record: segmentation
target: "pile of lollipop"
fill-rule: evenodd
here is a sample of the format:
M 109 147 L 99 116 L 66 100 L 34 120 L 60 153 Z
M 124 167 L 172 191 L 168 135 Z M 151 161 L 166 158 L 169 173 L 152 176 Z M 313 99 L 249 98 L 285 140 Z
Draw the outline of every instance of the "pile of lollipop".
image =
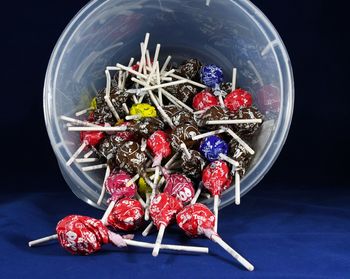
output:
M 240 205 L 240 179 L 244 176 L 255 153 L 250 144 L 257 134 L 264 117 L 253 105 L 252 94 L 236 86 L 237 69 L 233 68 L 232 75 L 232 82 L 224 82 L 223 69 L 213 64 L 205 65 L 197 59 L 191 58 L 176 66 L 169 55 L 161 67 L 158 59 L 161 45 L 157 44 L 153 58 L 148 50 L 149 32 L 141 44 L 141 57 L 136 63 L 132 57 L 127 66 L 118 64 L 105 68 L 106 87 L 98 92 L 91 102 L 89 107 L 76 113 L 76 117 L 60 116 L 69 131 L 80 133 L 81 145 L 67 161 L 67 167 L 76 162 L 83 172 L 106 169 L 99 197 L 95 202 L 100 206 L 108 193 L 108 207 L 101 220 L 77 215 L 68 216 L 57 224 L 55 235 L 30 242 L 30 247 L 51 239 L 58 239 L 61 245 L 73 254 L 90 254 L 99 250 L 102 244 L 111 242 L 119 247 L 134 245 L 153 249 L 152 255 L 157 256 L 160 249 L 170 249 L 197 252 L 208 252 L 208 248 L 170 245 L 161 244 L 166 227 L 174 222 L 188 235 L 193 237 L 204 235 L 221 246 L 250 271 L 254 267 L 221 239 L 217 232 L 218 224 L 218 209 L 222 193 L 232 186 L 235 190 L 235 203 Z M 141 235 L 147 236 L 153 226 L 159 230 L 155 244 L 131 240 L 132 235 L 127 234 L 122 236 L 112 231 L 130 232 L 142 228 L 146 221 L 150 222 Z M 196 201 L 209 194 L 214 197 L 213 213 L 203 204 Z M 82 168 L 82 164 L 96 163 Z

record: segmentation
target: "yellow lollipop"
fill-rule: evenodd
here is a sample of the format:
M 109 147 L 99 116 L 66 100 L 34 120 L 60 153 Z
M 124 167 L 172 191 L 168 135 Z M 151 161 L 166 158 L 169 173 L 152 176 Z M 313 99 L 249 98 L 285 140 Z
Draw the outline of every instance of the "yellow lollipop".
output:
M 145 182 L 144 178 L 141 177 L 138 182 L 138 187 L 139 185 L 138 189 L 140 194 L 144 196 L 145 196 L 146 193 L 150 193 L 152 192 L 152 188 Z
M 155 107 L 150 105 L 146 103 L 140 103 L 138 104 L 133 104 L 130 110 L 130 114 L 133 115 L 138 116 L 138 118 L 153 117 L 157 117 L 157 112 Z
M 96 97 L 95 97 L 91 100 L 90 107 L 91 109 L 95 110 L 97 108 Z

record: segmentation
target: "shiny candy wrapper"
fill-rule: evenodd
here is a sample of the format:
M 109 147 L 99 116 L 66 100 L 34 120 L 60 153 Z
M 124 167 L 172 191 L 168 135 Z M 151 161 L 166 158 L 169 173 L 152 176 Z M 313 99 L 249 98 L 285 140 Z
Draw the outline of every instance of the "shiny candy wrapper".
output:
M 198 121 L 198 125 L 202 127 L 204 125 L 206 129 L 211 130 L 215 130 L 220 129 L 220 126 L 228 126 L 226 125 L 206 125 L 206 122 L 212 120 L 227 120 L 230 118 L 230 114 L 228 110 L 219 106 L 213 106 L 209 108 L 203 113 Z
M 85 143 L 89 146 L 95 146 L 100 143 L 100 142 L 105 136 L 104 132 L 94 131 L 89 132 L 91 131 L 85 132 L 87 131 L 83 131 L 81 132 L 80 133 L 80 140 Z
M 101 221 L 96 219 L 84 216 L 75 215 L 71 215 L 66 217 L 59 222 L 56 227 L 56 231 L 58 236 L 58 240 L 62 247 L 68 251 L 73 254 L 88 255 L 100 250 L 102 245 L 109 242 L 109 236 L 107 228 L 103 225 Z
M 136 183 L 132 183 L 130 186 L 126 186 L 126 183 L 132 178 L 129 174 L 122 170 L 116 170 L 118 171 L 113 171 L 107 178 L 105 183 L 107 191 L 111 194 L 111 200 L 116 201 L 124 197 L 131 198 L 135 196 L 137 189 Z
M 160 165 L 162 158 L 165 158 L 171 155 L 172 150 L 170 144 L 168 140 L 168 135 L 163 131 L 159 130 L 155 132 L 148 138 L 147 143 L 147 145 L 155 156 L 154 159 L 153 166 L 157 166 Z
M 227 143 L 219 137 L 215 135 L 214 135 L 207 137 L 202 140 L 199 148 L 204 157 L 211 161 L 219 160 L 219 155 L 222 154 L 227 155 L 229 147 Z
M 202 204 L 198 203 L 191 205 L 189 205 L 184 208 L 177 214 L 176 219 L 177 223 L 181 229 L 185 231 L 185 233 L 191 237 L 197 237 L 201 235 L 206 233 L 206 231 L 212 231 L 214 227 L 215 221 L 215 217 L 213 213 L 209 209 L 209 208 Z
M 221 68 L 213 64 L 211 64 L 201 67 L 200 76 L 203 84 L 209 87 L 213 88 L 217 87 L 220 83 L 222 83 L 224 78 L 223 76 L 223 72 Z
M 217 106 L 219 105 L 219 101 L 217 97 L 211 93 L 208 89 L 204 89 L 204 90 L 194 96 L 192 104 L 193 108 L 197 110 L 202 110 L 207 109 L 213 106 Z
M 224 102 L 225 106 L 232 112 L 234 112 L 243 107 L 250 107 L 252 104 L 252 97 L 250 93 L 242 89 L 236 89 L 230 93 L 225 97 Z
M 192 125 L 196 125 L 193 114 L 187 111 L 180 111 L 176 113 L 170 118 L 175 126 L 177 126 L 181 124 L 187 123 Z
M 152 106 L 146 103 L 141 103 L 137 104 L 133 104 L 131 108 L 130 109 L 130 114 L 133 115 L 140 115 L 142 118 L 147 117 L 157 117 L 157 112 L 154 106 Z
M 175 197 L 184 203 L 190 202 L 194 196 L 194 189 L 192 181 L 184 175 L 177 173 L 173 173 L 175 174 L 165 174 L 166 185 L 165 186 L 163 192 L 167 193 L 172 196 Z
M 189 150 L 191 157 L 189 160 L 186 153 L 182 153 L 181 157 L 182 161 L 181 168 L 186 176 L 193 178 L 199 178 L 205 165 L 205 161 L 204 159 L 198 151 L 194 150 Z
M 132 231 L 137 229 L 141 226 L 143 221 L 144 211 L 140 202 L 136 200 L 128 198 L 125 198 L 118 201 L 115 205 L 107 219 L 108 225 L 118 230 L 128 231 Z
M 153 222 L 157 227 L 159 229 L 161 225 L 167 226 L 170 222 L 174 220 L 175 216 L 183 207 L 182 203 L 174 197 L 173 197 L 166 193 L 160 193 L 154 197 L 152 201 L 149 209 L 150 215 L 153 221 Z
M 135 142 L 131 141 L 127 141 L 119 148 L 116 154 L 116 160 L 117 166 L 118 164 L 120 168 L 125 170 L 129 173 L 135 174 L 137 173 L 141 173 L 143 170 L 144 165 L 148 158 L 145 152 L 140 150 L 142 149 L 141 148 L 139 144 Z
M 171 143 L 172 147 L 176 150 L 180 150 L 180 146 L 182 142 L 183 143 L 188 147 L 186 148 L 190 148 L 197 142 L 192 140 L 192 137 L 197 135 L 200 133 L 199 132 L 198 128 L 194 125 L 189 124 L 185 123 L 175 127 L 175 128 L 171 133 L 170 137 L 171 139 Z
M 141 137 L 146 138 L 147 138 L 152 134 L 158 130 L 163 130 L 165 125 L 164 124 L 159 118 L 155 117 L 147 117 L 141 119 L 134 124 L 131 129 L 134 133 Z
M 265 118 L 263 116 L 258 109 L 253 106 L 252 107 L 246 108 L 241 108 L 236 112 L 233 114 L 232 119 L 238 119 L 236 120 L 243 119 L 261 119 Z M 261 127 L 262 123 L 245 123 L 243 124 L 239 124 L 233 125 L 233 130 L 241 136 L 245 137 L 249 137 L 255 134 L 258 130 Z
M 213 196 L 218 195 L 220 196 L 223 191 L 230 187 L 231 182 L 232 178 L 229 173 L 230 171 L 229 167 L 227 163 L 223 161 L 214 161 L 209 164 L 203 171 L 202 176 L 202 181 L 205 188 L 209 190 L 209 191 Z
M 239 144 L 236 140 L 232 139 L 229 143 L 230 149 L 230 153 L 229 153 L 231 158 L 239 163 L 239 168 L 238 166 L 237 170 L 242 178 L 245 174 L 251 162 L 253 157 L 243 146 Z
M 192 80 L 197 80 L 199 79 L 199 75 L 202 64 L 198 59 L 192 58 L 187 60 L 186 60 L 178 67 L 177 72 L 182 76 Z

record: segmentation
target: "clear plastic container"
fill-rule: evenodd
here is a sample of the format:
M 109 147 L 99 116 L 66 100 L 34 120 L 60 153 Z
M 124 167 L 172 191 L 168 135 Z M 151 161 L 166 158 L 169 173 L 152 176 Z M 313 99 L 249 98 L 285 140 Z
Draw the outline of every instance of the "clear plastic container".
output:
M 170 54 L 176 62 L 191 57 L 196 57 L 207 63 L 214 63 L 222 67 L 227 81 L 231 80 L 232 66 L 238 69 L 237 82 L 239 86 L 252 92 L 256 105 L 265 116 L 265 121 L 260 134 L 254 145 L 256 153 L 255 158 L 247 174 L 241 182 L 241 195 L 245 194 L 261 180 L 275 161 L 286 139 L 292 118 L 294 98 L 294 88 L 291 64 L 286 50 L 277 32 L 263 13 L 247 0 L 211 0 L 208 7 L 205 0 L 164 0 L 160 1 L 148 0 L 96 0 L 88 3 L 71 21 L 59 39 L 52 54 L 47 70 L 44 88 L 44 112 L 48 134 L 62 173 L 66 181 L 74 193 L 81 199 L 95 207 L 99 195 L 104 174 L 104 170 L 83 173 L 77 163 L 67 168 L 65 163 L 78 146 L 80 133 L 68 132 L 63 122 L 58 119 L 60 115 L 72 116 L 77 110 L 87 108 L 91 99 L 105 84 L 104 70 L 106 66 L 121 63 L 127 64 L 131 56 L 139 59 L 140 42 L 144 40 L 145 32 L 150 32 L 150 49 L 154 50 L 156 43 L 161 43 L 161 62 Z M 222 195 L 221 208 L 235 201 L 232 187 Z M 204 201 L 211 207 L 212 199 Z M 101 207 L 106 208 L 105 200 Z

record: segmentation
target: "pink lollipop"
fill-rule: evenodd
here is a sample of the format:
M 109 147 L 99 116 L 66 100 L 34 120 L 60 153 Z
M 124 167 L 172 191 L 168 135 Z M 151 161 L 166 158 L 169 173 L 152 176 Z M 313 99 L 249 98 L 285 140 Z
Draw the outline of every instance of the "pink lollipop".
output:
M 240 263 L 247 269 L 250 271 L 254 271 L 254 266 L 250 263 L 225 242 L 222 239 L 217 233 L 213 230 L 215 221 L 215 216 L 205 205 L 196 203 L 192 205 L 188 205 L 179 212 L 176 217 L 177 222 L 180 228 L 184 230 L 186 234 L 192 237 L 196 237 L 204 234 L 207 237 L 218 244 L 224 249 Z
M 137 190 L 137 186 L 134 182 L 130 186 L 126 186 L 126 183 L 132 178 L 129 174 L 122 170 L 118 170 L 111 173 L 111 175 L 107 178 L 106 183 L 106 188 L 107 190 L 111 195 L 110 201 L 117 201 L 122 198 L 131 198 L 135 196 Z
M 154 224 L 156 225 L 159 231 L 157 237 L 156 242 L 152 254 L 154 257 L 158 256 L 159 251 L 162 240 L 166 226 L 173 220 L 174 220 L 175 216 L 183 207 L 182 203 L 175 198 L 166 193 L 161 193 L 156 195 L 151 202 L 150 209 L 150 214 Z
M 165 177 L 166 183 L 166 184 L 163 191 L 174 197 L 175 197 L 184 203 L 190 202 L 194 196 L 194 189 L 192 181 L 184 175 L 177 173 L 172 174 L 168 174 L 166 170 L 164 169 L 163 168 L 163 173 Z
M 216 219 L 216 222 L 213 230 L 217 231 L 218 213 L 219 197 L 223 191 L 229 187 L 231 183 L 232 177 L 229 175 L 230 171 L 229 167 L 226 162 L 222 161 L 214 161 L 207 166 L 203 171 L 202 176 L 202 180 L 204 187 L 208 189 L 214 198 L 214 211 Z

